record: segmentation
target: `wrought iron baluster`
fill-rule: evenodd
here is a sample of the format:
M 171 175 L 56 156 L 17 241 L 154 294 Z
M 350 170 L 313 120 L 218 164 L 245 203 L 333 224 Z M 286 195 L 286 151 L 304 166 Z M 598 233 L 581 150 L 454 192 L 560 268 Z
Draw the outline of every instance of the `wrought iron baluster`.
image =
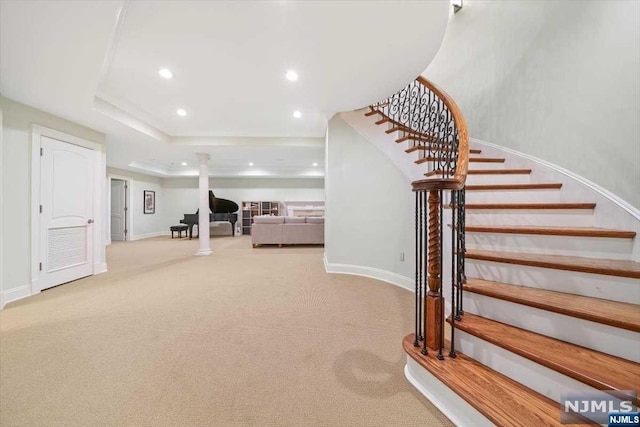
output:
M 457 272 L 458 260 L 457 256 L 458 246 L 458 240 L 457 236 L 459 232 L 457 219 L 458 201 L 458 190 L 452 190 L 451 193 L 451 236 L 451 243 L 452 247 L 451 254 L 451 302 L 452 308 L 450 316 L 451 320 L 451 332 L 449 357 L 456 358 L 455 347 L 455 323 L 458 310 L 457 304 L 459 300 L 457 297 Z
M 419 261 L 419 252 L 421 245 L 420 246 L 419 236 L 421 232 L 419 221 L 419 193 L 415 191 L 415 261 L 416 265 L 415 274 L 415 335 L 414 346 L 418 348 L 419 342 L 419 328 L 420 320 L 419 315 L 420 293 L 419 289 L 420 285 L 419 271 L 421 271 Z
M 426 191 L 420 191 L 421 195 L 423 209 L 422 210 L 422 219 L 424 226 L 422 236 L 422 250 L 423 254 L 421 261 L 423 267 L 422 286 L 423 291 L 421 297 L 423 310 L 422 317 L 422 333 L 421 338 L 423 341 L 423 347 L 421 353 L 425 356 L 427 353 L 427 341 L 426 337 L 427 325 L 426 326 L 427 318 L 427 309 L 426 298 L 428 290 L 427 282 L 428 280 L 428 272 L 426 268 L 427 262 L 427 253 L 426 249 L 428 240 L 428 228 L 427 223 L 428 213 L 427 206 L 428 200 Z
M 467 282 L 465 269 L 466 257 L 466 229 L 465 231 L 466 223 L 466 191 L 464 188 L 458 192 L 458 203 L 459 207 L 458 209 L 459 239 L 459 247 L 458 251 L 459 255 L 459 261 L 458 274 L 459 278 L 458 283 L 458 291 L 459 307 L 457 320 L 461 320 L 460 316 L 464 314 L 463 303 L 463 285 Z
M 420 242 L 420 270 L 421 274 L 420 283 L 420 299 L 419 312 L 421 319 L 419 327 L 419 340 L 424 340 L 425 323 L 426 315 L 426 307 L 424 304 L 424 298 L 426 289 L 425 287 L 425 283 L 427 275 L 425 267 L 426 263 L 426 255 L 424 250 L 426 239 L 426 197 L 424 192 L 420 192 L 420 221 L 421 225 Z
M 439 246 L 440 250 L 439 265 L 440 276 L 439 285 L 439 292 L 441 296 L 440 301 L 440 315 L 441 319 L 439 319 L 440 323 L 439 342 L 438 356 L 439 361 L 444 359 L 442 352 L 444 345 L 444 319 L 442 318 L 444 314 L 444 300 L 442 280 L 443 273 L 443 255 L 442 251 L 443 233 L 443 190 L 437 190 L 438 192 L 440 202 L 438 207 L 439 211 Z

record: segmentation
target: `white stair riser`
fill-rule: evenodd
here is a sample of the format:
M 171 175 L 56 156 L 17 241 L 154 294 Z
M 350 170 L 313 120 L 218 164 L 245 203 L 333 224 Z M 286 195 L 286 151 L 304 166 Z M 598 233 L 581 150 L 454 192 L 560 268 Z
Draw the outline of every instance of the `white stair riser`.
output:
M 464 311 L 564 341 L 637 362 L 640 361 L 640 334 L 638 333 L 560 314 L 469 292 L 464 292 Z
M 558 209 L 560 210 L 548 209 L 468 209 L 466 212 L 466 221 L 468 225 L 519 225 L 579 227 L 592 227 L 594 219 L 593 210 L 587 209 Z
M 521 265 L 516 265 L 487 261 L 466 259 L 466 273 L 467 277 L 536 288 L 629 303 L 637 303 L 640 299 L 640 287 L 637 279 L 610 276 Z
M 559 189 L 540 189 L 536 190 L 466 190 L 466 203 L 556 203 L 562 201 L 561 193 Z
M 455 332 L 456 349 L 470 357 L 551 399 L 559 402 L 563 392 L 581 390 L 594 390 L 594 388 L 572 378 L 511 352 L 458 329 Z
M 409 158 L 413 163 L 421 157 L 418 151 L 414 151 L 414 152 L 404 154 L 407 156 L 408 160 Z M 404 144 L 397 144 L 397 149 L 402 150 L 406 149 L 408 147 Z M 426 170 L 426 165 L 420 165 L 416 164 L 416 167 L 418 167 L 422 168 Z
M 409 356 L 407 356 L 407 363 L 404 370 L 406 377 L 412 385 L 432 403 L 458 427 L 491 427 L 495 425 L 452 390 L 416 362 Z
M 633 239 L 565 236 L 495 233 L 466 232 L 467 249 L 477 249 L 497 251 L 574 256 L 626 260 L 630 260 L 632 249 Z
M 469 170 L 500 169 L 510 169 L 515 168 L 505 162 L 500 163 L 496 162 L 481 162 L 469 161 Z M 470 155 L 470 159 L 471 158 L 483 157 L 480 155 Z
M 487 175 L 481 174 L 483 175 L 467 175 L 466 185 L 498 184 L 526 184 L 531 183 L 531 178 L 530 174 L 494 174 Z M 479 167 L 474 169 L 480 169 Z

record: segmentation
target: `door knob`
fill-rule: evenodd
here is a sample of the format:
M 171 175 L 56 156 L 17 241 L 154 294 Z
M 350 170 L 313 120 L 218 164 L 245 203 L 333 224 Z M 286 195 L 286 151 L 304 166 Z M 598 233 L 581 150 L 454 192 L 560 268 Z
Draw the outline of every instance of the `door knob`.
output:
M 87 222 L 88 224 L 92 224 L 94 222 L 93 219 L 89 219 Z

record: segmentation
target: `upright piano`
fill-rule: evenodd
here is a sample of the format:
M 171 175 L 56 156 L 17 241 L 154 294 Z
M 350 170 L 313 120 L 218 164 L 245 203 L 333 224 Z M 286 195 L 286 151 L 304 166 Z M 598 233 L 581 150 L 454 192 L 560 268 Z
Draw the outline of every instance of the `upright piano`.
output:
M 209 207 L 211 212 L 209 215 L 209 222 L 218 221 L 229 221 L 232 226 L 232 235 L 235 235 L 235 227 L 238 217 L 237 212 L 239 208 L 238 204 L 232 201 L 226 199 L 216 198 L 212 190 L 209 190 Z M 199 223 L 199 210 L 194 214 L 184 214 L 184 218 L 179 222 L 188 225 L 188 231 L 189 239 L 192 239 L 193 229 L 194 225 Z

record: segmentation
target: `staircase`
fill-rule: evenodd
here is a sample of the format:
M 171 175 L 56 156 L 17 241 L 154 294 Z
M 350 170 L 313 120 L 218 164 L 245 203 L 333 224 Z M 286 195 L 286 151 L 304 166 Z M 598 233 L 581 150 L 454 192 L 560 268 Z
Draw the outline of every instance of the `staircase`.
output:
M 416 331 L 405 338 L 402 344 L 409 357 L 405 371 L 409 380 L 458 425 L 539 426 L 561 426 L 560 400 L 563 392 L 579 390 L 637 390 L 640 386 L 640 254 L 637 233 L 640 228 L 640 216 L 626 214 L 618 206 L 567 178 L 551 172 L 543 166 L 489 144 L 475 143 L 451 163 L 452 145 L 463 150 L 463 144 L 444 138 L 441 130 L 416 126 L 413 119 L 399 119 L 398 110 L 415 111 L 417 102 L 401 100 L 411 96 L 417 83 L 440 96 L 447 96 L 425 79 L 420 78 L 394 96 L 364 111 L 369 132 L 387 135 L 385 151 L 393 150 L 409 157 L 424 177 L 413 182 L 416 199 Z M 455 176 L 464 180 L 463 190 L 446 182 Z M 441 199 L 440 215 L 431 203 L 435 191 Z M 438 253 L 433 250 L 432 232 L 440 238 Z M 451 337 L 445 338 L 442 318 L 449 324 Z M 431 222 L 440 220 L 447 225 L 439 231 Z M 604 227 L 600 224 L 620 223 L 627 227 Z M 432 258 L 441 266 L 434 276 Z M 468 162 L 468 169 L 461 173 L 459 164 Z M 440 300 L 428 301 L 434 291 Z M 450 264 L 453 271 L 450 278 L 445 276 Z M 389 155 L 398 164 L 398 153 Z M 429 196 L 419 194 L 422 190 L 429 190 Z M 442 302 L 450 292 L 452 299 Z M 447 201 L 447 190 L 453 190 Z M 444 263 L 448 249 L 451 255 Z

